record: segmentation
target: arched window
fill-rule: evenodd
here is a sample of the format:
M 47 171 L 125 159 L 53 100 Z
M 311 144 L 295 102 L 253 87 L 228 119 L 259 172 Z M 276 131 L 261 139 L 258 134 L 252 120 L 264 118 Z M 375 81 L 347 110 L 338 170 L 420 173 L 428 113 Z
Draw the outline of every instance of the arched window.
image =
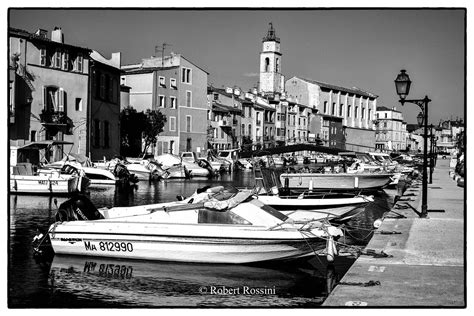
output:
M 277 72 L 278 73 L 280 69 L 279 70 L 280 67 L 279 58 L 276 58 L 275 72 Z
M 265 59 L 265 66 L 264 70 L 265 72 L 269 72 L 270 60 L 267 56 Z

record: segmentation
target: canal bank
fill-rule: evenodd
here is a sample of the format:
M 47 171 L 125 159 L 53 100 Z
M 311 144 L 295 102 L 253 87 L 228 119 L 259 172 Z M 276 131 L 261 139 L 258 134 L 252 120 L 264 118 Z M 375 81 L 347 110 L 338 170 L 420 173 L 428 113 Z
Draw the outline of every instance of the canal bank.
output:
M 466 305 L 465 280 L 465 208 L 464 189 L 458 186 L 449 174 L 449 160 L 439 160 L 433 175 L 433 181 L 428 187 L 428 209 L 439 212 L 428 212 L 428 218 L 420 218 L 406 203 L 421 211 L 421 182 L 415 183 L 405 191 L 404 195 L 392 208 L 393 212 L 387 213 L 382 223 L 365 249 L 364 254 L 359 257 L 325 301 L 322 306 L 364 306 L 381 307 L 388 306 L 461 307 Z

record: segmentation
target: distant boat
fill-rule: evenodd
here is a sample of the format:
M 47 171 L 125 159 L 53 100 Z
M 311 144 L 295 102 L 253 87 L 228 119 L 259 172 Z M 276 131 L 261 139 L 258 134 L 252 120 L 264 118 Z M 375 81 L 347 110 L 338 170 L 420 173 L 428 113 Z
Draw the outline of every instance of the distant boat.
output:
M 372 190 L 381 189 L 392 181 L 391 179 L 392 175 L 387 173 L 355 173 L 351 174 L 347 173 L 284 173 L 280 175 L 280 180 L 284 187 L 290 188 L 301 189 L 333 190 Z
M 115 208 L 98 210 L 88 201 L 77 204 L 73 199 L 62 203 L 57 214 L 59 222 L 54 223 L 49 230 L 49 237 L 55 253 L 61 254 L 183 262 L 216 263 L 227 263 L 240 264 L 266 261 L 295 259 L 326 248 L 331 250 L 336 244 L 326 242 L 342 235 L 342 231 L 334 226 L 318 221 L 312 222 L 296 223 L 283 214 L 255 199 L 251 199 L 251 194 L 247 192 L 238 192 L 225 199 L 213 199 L 194 204 L 174 205 L 156 205 L 145 207 Z M 120 214 L 137 214 L 135 215 L 117 216 L 116 211 Z M 76 213 L 77 207 L 82 212 Z M 89 220 L 74 220 L 76 218 Z

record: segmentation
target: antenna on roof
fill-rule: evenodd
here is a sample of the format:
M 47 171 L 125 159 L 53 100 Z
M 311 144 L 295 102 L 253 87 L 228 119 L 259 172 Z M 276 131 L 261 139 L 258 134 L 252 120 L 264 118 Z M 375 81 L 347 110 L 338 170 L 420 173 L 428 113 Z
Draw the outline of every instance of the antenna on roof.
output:
M 158 52 L 161 52 L 161 67 L 165 66 L 164 65 L 164 53 L 167 46 L 172 46 L 171 44 L 163 43 L 162 42 L 161 48 L 160 50 L 160 46 L 156 45 L 155 48 L 155 58 Z

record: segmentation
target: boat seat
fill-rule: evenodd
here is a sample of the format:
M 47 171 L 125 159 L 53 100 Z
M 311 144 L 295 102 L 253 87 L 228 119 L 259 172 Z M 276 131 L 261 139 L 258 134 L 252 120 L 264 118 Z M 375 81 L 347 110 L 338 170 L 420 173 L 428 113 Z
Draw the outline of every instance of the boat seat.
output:
M 13 169 L 13 175 L 33 175 L 32 164 L 30 163 L 17 163 L 17 166 L 14 166 Z

